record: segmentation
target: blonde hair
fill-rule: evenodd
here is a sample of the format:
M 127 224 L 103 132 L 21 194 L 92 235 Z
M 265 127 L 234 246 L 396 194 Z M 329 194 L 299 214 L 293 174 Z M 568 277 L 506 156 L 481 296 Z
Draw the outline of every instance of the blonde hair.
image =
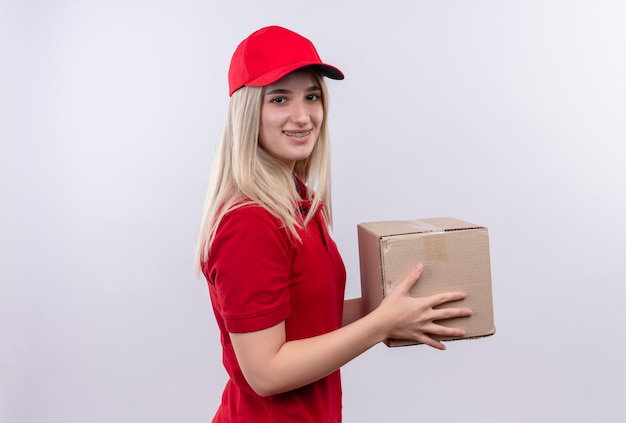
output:
M 202 263 L 208 259 L 211 244 L 222 218 L 230 211 L 248 204 L 258 204 L 273 215 L 279 218 L 295 240 L 300 241 L 297 229 L 308 224 L 319 207 L 323 207 L 322 212 L 328 225 L 332 227 L 332 214 L 330 180 L 330 150 L 327 124 L 328 102 L 328 91 L 321 75 L 311 69 L 322 91 L 323 118 L 318 139 L 309 157 L 296 162 L 293 171 L 280 161 L 272 157 L 260 147 L 258 140 L 262 104 L 265 88 L 245 86 L 234 92 L 230 99 L 227 117 L 213 166 L 205 202 L 195 260 L 198 272 Z M 297 219 L 297 201 L 299 197 L 294 181 L 295 176 L 307 185 L 310 198 L 313 191 L 311 207 L 302 224 Z

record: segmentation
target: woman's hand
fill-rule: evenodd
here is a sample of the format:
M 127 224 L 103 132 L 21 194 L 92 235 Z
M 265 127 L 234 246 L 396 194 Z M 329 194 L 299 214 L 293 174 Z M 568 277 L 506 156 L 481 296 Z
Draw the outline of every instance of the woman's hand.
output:
M 437 323 L 439 321 L 454 318 L 471 316 L 473 310 L 466 308 L 434 308 L 447 303 L 462 300 L 467 296 L 464 292 L 449 292 L 437 294 L 428 297 L 416 298 L 410 296 L 410 290 L 417 282 L 423 271 L 423 264 L 418 264 L 403 281 L 398 284 L 372 313 L 377 313 L 381 319 L 388 322 L 388 338 L 413 340 L 444 351 L 445 346 L 430 336 L 435 335 L 450 337 L 462 337 L 466 332 L 462 329 L 443 326 Z

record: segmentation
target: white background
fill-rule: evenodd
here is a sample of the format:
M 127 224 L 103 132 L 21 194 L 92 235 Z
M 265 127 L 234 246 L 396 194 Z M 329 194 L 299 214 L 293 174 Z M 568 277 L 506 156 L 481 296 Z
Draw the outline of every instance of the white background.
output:
M 350 363 L 343 369 L 345 421 L 613 422 L 625 422 L 626 343 L 624 310 L 626 248 L 626 3 L 619 1 L 319 1 L 306 3 L 287 1 L 29 1 L 0 1 L 0 421 L 10 423 L 84 422 L 207 422 L 213 416 L 225 381 L 218 334 L 204 281 L 193 277 L 192 259 L 209 171 L 227 107 L 226 71 L 234 47 L 250 32 L 268 24 L 281 24 L 313 39 L 323 59 L 341 68 L 348 77 L 342 82 L 330 81 L 335 219 L 334 235 L 348 267 L 347 297 L 359 295 L 356 224 L 365 221 L 450 216 L 489 226 L 497 335 L 489 338 L 449 343 L 444 353 L 421 346 L 389 350 L 381 344 Z

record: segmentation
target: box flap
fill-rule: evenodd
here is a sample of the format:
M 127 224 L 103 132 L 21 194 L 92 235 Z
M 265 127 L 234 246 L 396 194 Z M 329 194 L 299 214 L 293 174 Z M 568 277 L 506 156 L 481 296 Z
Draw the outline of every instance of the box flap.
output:
M 485 227 L 450 217 L 440 217 L 438 218 L 429 218 L 398 221 L 382 221 L 362 223 L 358 225 L 360 227 L 379 237 L 431 232 L 435 232 L 478 229 L 483 229 Z

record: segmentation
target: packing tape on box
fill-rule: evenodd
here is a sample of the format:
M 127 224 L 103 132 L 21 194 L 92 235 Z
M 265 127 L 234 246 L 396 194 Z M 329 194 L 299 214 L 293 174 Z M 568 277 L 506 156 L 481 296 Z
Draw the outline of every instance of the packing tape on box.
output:
M 424 244 L 425 260 L 429 262 L 442 262 L 448 260 L 447 242 L 445 237 L 437 236 L 427 236 L 421 240 Z M 445 229 L 427 223 L 416 219 L 416 220 L 405 221 L 406 223 L 419 229 L 424 233 L 441 234 L 445 233 Z
M 415 219 L 417 220 L 410 220 L 405 222 L 410 225 L 418 228 L 424 230 L 424 232 L 445 232 L 445 229 L 432 225 L 422 221 Z

